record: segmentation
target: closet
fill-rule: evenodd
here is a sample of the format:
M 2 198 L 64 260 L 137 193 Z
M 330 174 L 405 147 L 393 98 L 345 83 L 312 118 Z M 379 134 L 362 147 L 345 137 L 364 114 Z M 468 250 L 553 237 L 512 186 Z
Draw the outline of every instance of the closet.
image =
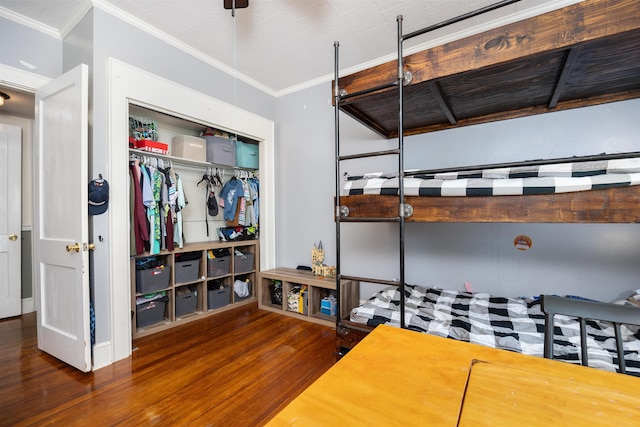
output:
M 258 141 L 130 103 L 129 115 L 131 134 L 129 143 L 130 193 L 133 206 L 137 204 L 135 186 L 145 187 L 133 179 L 134 173 L 159 186 L 158 197 L 166 190 L 163 199 L 150 201 L 147 193 L 143 217 L 132 208 L 130 224 L 132 228 L 130 254 L 132 333 L 134 338 L 150 334 L 245 304 L 255 303 L 257 274 L 259 269 L 259 178 L 257 168 Z M 221 150 L 222 156 L 211 157 L 215 145 L 204 144 L 203 132 L 217 135 L 207 139 L 213 143 L 233 148 L 233 152 Z M 234 198 L 226 197 L 221 201 L 219 196 L 230 187 L 236 190 Z M 238 200 L 232 212 L 220 203 Z M 144 169 L 156 174 L 161 183 L 139 171 Z M 142 139 L 133 129 L 140 129 L 140 122 L 147 131 Z M 236 142 L 245 151 L 236 158 Z M 246 163 L 246 152 L 257 158 Z M 138 143 L 147 136 L 150 142 Z M 156 230 L 149 225 L 155 223 L 160 227 Z

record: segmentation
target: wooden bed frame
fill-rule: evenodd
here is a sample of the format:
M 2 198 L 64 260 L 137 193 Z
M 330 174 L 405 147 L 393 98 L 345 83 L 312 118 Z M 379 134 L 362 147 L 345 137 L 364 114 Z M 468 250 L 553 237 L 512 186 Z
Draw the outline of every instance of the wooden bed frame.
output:
M 403 86 L 403 135 L 411 135 L 544 113 L 631 99 L 640 98 L 640 6 L 637 0 L 585 0 L 570 6 L 403 57 L 406 71 L 411 71 L 411 81 Z M 579 223 L 640 223 L 640 185 L 561 194 L 487 197 L 405 197 L 405 204 L 411 205 L 413 212 L 403 221 L 410 222 Z M 398 88 L 388 84 L 398 80 L 397 59 L 356 73 L 339 78 L 340 110 L 386 138 L 398 138 Z M 338 196 L 340 221 L 366 221 L 372 218 L 392 220 L 399 217 L 399 197 L 384 195 Z M 348 318 L 337 321 L 338 350 L 341 354 L 364 337 L 371 328 L 349 322 Z M 337 90 L 333 81 L 332 94 Z
M 508 223 L 640 223 L 640 186 L 631 186 L 596 190 L 545 195 L 492 196 L 454 197 L 431 197 L 405 196 L 405 203 L 413 207 L 413 214 L 405 219 L 406 222 L 438 222 L 449 223 L 453 222 Z M 363 218 L 393 218 L 398 216 L 398 197 L 385 195 L 354 195 L 340 197 L 340 205 L 348 208 L 349 212 L 347 216 L 341 216 L 341 220 L 350 219 L 356 221 Z
M 636 0 L 585 0 L 580 3 L 452 42 L 404 57 L 405 70 L 412 73 L 412 81 L 404 87 L 404 135 L 410 135 L 469 125 L 636 98 L 640 96 L 640 9 Z M 398 105 L 397 88 L 391 87 L 340 101 L 340 110 L 387 138 L 398 137 Z M 350 95 L 397 80 L 397 59 L 338 79 L 339 88 Z

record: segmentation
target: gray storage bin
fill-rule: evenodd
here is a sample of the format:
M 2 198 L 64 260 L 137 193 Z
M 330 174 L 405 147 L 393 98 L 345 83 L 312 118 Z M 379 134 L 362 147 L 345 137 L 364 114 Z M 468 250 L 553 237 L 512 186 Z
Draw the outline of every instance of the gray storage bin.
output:
M 236 166 L 236 145 L 235 141 L 217 136 L 203 136 L 206 140 L 206 158 L 208 162 L 220 165 L 232 166 Z
M 225 286 L 222 288 L 212 288 L 208 289 L 208 296 L 207 294 L 208 302 L 208 309 L 214 309 L 224 307 L 230 303 L 230 286 Z
M 181 289 L 176 290 L 175 301 L 175 313 L 176 317 L 180 317 L 193 312 L 197 310 L 197 301 L 198 299 L 196 290 L 186 289 Z
M 216 277 L 226 275 L 230 273 L 230 256 L 224 256 L 222 257 L 217 257 L 212 259 L 208 258 L 207 261 L 207 277 Z
M 241 297 L 236 293 L 234 293 L 234 300 L 235 302 L 239 302 L 250 298 L 253 296 L 252 293 L 252 284 L 249 280 L 248 285 L 248 291 L 249 295 L 245 297 Z
M 195 260 L 175 262 L 175 284 L 191 282 L 198 280 L 199 276 L 200 266 L 200 259 L 195 259 Z
M 136 317 L 137 327 L 139 328 L 160 322 L 164 320 L 165 316 L 166 301 L 158 299 L 136 305 Z
M 254 253 L 243 253 L 243 255 L 235 255 L 234 262 L 234 272 L 235 274 L 248 272 L 254 270 Z
M 171 270 L 169 266 L 165 266 L 161 267 L 140 270 L 136 270 L 136 290 L 138 293 L 145 294 L 152 293 L 169 287 L 170 272 Z

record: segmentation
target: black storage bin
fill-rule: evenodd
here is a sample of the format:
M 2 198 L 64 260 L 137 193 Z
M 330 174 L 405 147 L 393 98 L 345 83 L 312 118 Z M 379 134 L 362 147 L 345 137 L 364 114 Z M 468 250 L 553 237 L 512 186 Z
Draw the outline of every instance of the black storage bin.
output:
M 165 317 L 166 303 L 166 298 L 162 298 L 136 305 L 136 319 L 137 327 L 139 328 L 151 325 L 163 321 Z
M 196 311 L 197 307 L 198 298 L 197 294 L 197 290 L 188 287 L 184 287 L 176 290 L 175 301 L 175 313 L 176 317 L 184 316 L 185 315 Z
M 269 285 L 270 296 L 271 298 L 271 303 L 275 305 L 282 305 L 282 282 L 278 280 L 273 280 L 273 284 Z

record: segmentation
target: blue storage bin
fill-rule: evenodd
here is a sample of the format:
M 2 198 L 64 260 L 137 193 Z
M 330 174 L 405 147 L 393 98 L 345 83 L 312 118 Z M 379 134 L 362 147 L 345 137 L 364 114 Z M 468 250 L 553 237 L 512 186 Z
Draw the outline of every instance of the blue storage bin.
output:
M 255 169 L 259 168 L 259 144 L 246 143 L 241 141 L 237 141 L 236 146 L 236 166 L 246 168 Z

